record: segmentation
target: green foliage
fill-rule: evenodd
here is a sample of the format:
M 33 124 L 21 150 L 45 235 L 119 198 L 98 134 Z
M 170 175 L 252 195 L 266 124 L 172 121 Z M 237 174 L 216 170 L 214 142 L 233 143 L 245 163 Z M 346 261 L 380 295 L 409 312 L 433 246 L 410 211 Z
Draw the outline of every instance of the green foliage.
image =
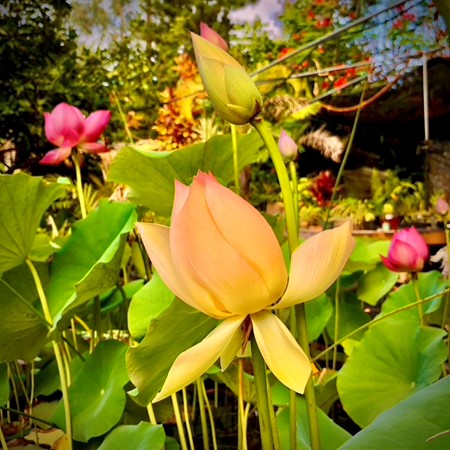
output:
M 344 409 L 356 423 L 362 427 L 369 425 L 378 415 L 399 403 L 416 392 L 426 387 L 438 379 L 441 372 L 441 366 L 447 355 L 447 350 L 443 340 L 445 332 L 436 328 L 426 327 L 418 328 L 414 321 L 401 321 L 397 319 L 389 319 L 370 328 L 356 347 L 338 375 L 337 387 Z
M 345 450 L 374 450 L 395 448 L 397 450 L 441 450 L 450 446 L 450 418 L 448 412 L 448 401 L 450 394 L 450 377 L 447 376 L 413 395 L 397 405 L 378 416 L 370 425 L 344 444 L 340 449 Z

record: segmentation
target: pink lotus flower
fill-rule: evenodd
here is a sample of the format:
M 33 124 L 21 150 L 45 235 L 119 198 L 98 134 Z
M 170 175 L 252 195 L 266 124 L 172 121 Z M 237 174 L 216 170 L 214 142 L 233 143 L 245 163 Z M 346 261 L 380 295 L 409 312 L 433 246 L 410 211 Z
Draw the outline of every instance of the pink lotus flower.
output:
M 402 230 L 394 235 L 388 254 L 388 257 L 381 256 L 383 264 L 390 270 L 396 272 L 417 272 L 422 270 L 429 257 L 429 249 L 424 239 L 416 229 L 413 227 L 411 228 Z
M 267 364 L 275 376 L 290 388 L 302 394 L 311 371 L 310 361 L 280 319 L 274 314 L 274 310 L 284 308 L 314 299 L 328 289 L 341 273 L 354 246 L 349 223 L 309 238 L 293 252 L 288 273 L 280 246 L 271 228 L 259 212 L 243 199 L 217 182 L 213 176 L 200 172 L 189 187 L 176 181 L 174 203 L 170 228 L 162 225 L 147 223 L 137 223 L 145 247 L 159 275 L 176 296 L 194 308 L 222 322 L 201 342 L 180 354 L 172 366 L 161 390 L 153 401 L 159 401 L 194 381 L 209 369 L 218 358 L 224 371 L 236 355 L 240 354 L 248 339 L 248 335 L 253 329 L 253 336 Z
M 200 27 L 200 35 L 205 39 L 214 44 L 220 48 L 225 51 L 228 51 L 228 45 L 226 41 L 215 31 L 207 25 L 205 23 L 201 22 Z
M 40 164 L 57 165 L 61 163 L 70 156 L 73 147 L 77 147 L 80 151 L 84 151 L 92 153 L 99 153 L 108 151 L 108 148 L 101 144 L 97 143 L 97 141 L 103 133 L 107 126 L 111 118 L 111 112 L 106 110 L 100 110 L 91 114 L 86 118 L 79 109 L 66 103 L 61 103 L 55 107 L 51 113 L 44 113 L 45 123 L 45 132 L 47 139 L 59 148 L 49 151 L 40 162 Z

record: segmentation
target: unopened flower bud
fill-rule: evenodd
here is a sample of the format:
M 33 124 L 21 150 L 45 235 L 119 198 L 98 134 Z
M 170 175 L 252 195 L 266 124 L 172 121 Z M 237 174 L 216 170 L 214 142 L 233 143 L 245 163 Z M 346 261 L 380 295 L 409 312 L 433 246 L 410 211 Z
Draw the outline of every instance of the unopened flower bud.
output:
M 251 79 L 242 66 L 231 56 L 216 45 L 198 35 L 191 33 L 196 59 L 200 75 L 205 88 L 214 107 L 221 117 L 231 123 L 237 125 L 242 125 L 247 123 L 251 120 L 261 111 L 262 105 L 262 98 L 260 93 Z
M 279 149 L 283 157 L 288 160 L 294 160 L 297 154 L 298 147 L 294 140 L 292 139 L 284 129 L 282 129 L 279 139 L 278 144 Z

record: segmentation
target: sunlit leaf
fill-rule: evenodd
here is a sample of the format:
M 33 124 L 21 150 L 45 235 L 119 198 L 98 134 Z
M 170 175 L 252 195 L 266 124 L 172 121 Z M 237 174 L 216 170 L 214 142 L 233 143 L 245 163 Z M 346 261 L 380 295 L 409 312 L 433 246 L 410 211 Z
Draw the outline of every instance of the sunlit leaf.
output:
M 99 207 L 86 218 L 74 225 L 72 234 L 61 250 L 56 255 L 50 270 L 50 283 L 46 292 L 52 315 L 55 323 L 59 321 L 64 313 L 113 287 L 117 284 L 123 249 L 127 233 L 131 231 L 136 220 L 135 206 L 131 204 L 111 203 L 105 201 L 100 203 Z
M 56 183 L 50 184 L 39 177 L 32 177 L 23 173 L 12 175 L 0 175 L 0 209 L 1 213 L 0 224 L 0 273 L 23 264 L 29 255 L 39 226 L 43 215 L 49 206 L 58 198 L 64 194 L 64 189 Z
M 439 378 L 441 371 L 441 364 L 445 361 L 447 354 L 447 349 L 442 339 L 446 334 L 443 330 L 429 327 L 419 327 L 415 321 L 402 321 L 394 319 L 387 319 L 371 327 L 365 334 L 339 373 L 337 385 L 341 400 L 345 410 L 354 421 L 362 427 L 369 425 L 378 415 L 434 382 Z
M 450 448 L 450 435 L 444 432 L 450 428 L 449 402 L 450 396 L 450 377 L 447 376 L 413 395 L 392 408 L 379 415 L 369 426 L 358 433 L 340 448 L 344 450 L 378 450 L 382 449 L 409 450 L 441 450 Z
M 9 401 L 10 397 L 10 386 L 8 374 L 8 367 L 6 363 L 0 363 L 0 406 L 4 406 Z
M 151 321 L 145 338 L 139 345 L 129 348 L 127 355 L 127 366 L 130 378 L 139 391 L 139 395 L 135 399 L 139 404 L 146 406 L 155 396 L 162 386 L 171 366 L 180 353 L 201 341 L 216 325 L 217 321 L 205 315 L 190 307 L 176 298 L 170 306 L 161 313 L 158 317 Z
M 205 143 L 196 144 L 171 152 L 145 152 L 129 147 L 123 148 L 114 161 L 109 173 L 109 180 L 128 185 L 131 189 L 130 200 L 142 205 L 163 216 L 169 216 L 172 209 L 174 190 L 174 180 L 177 179 L 186 184 L 190 184 L 193 178 L 199 171 L 210 172 L 225 183 L 229 183 L 234 178 L 231 136 L 214 136 Z M 262 142 L 257 133 L 252 133 L 238 138 L 238 165 L 240 169 L 257 160 Z
M 418 299 L 412 282 L 409 282 L 390 294 L 382 306 L 382 313 L 383 315 L 394 311 L 409 304 L 416 302 Z M 440 272 L 436 271 L 431 271 L 426 273 L 420 273 L 417 282 L 417 286 L 420 298 L 423 299 L 441 293 L 445 288 L 445 283 Z M 436 299 L 423 305 L 424 313 L 430 313 L 436 311 L 439 307 L 441 302 L 442 296 L 438 296 Z M 412 308 L 401 313 L 401 319 L 411 318 L 419 321 L 418 308 Z
M 30 361 L 34 359 L 47 341 L 48 328 L 43 317 L 39 317 L 37 310 L 39 304 L 37 291 L 31 273 L 25 263 L 4 273 L 0 278 L 0 361 L 12 361 L 19 359 Z M 48 272 L 47 265 L 36 264 L 42 283 L 46 285 L 48 278 Z
M 125 362 L 126 346 L 118 341 L 110 340 L 99 343 L 92 354 L 88 356 L 78 372 L 69 388 L 70 407 L 72 412 L 74 436 L 75 440 L 86 442 L 91 438 L 106 433 L 120 420 L 125 406 L 126 398 L 124 387 L 128 380 Z M 52 420 L 64 429 L 65 421 L 61 402 Z
M 357 291 L 357 297 L 362 301 L 372 306 L 375 306 L 379 300 L 389 292 L 395 284 L 398 279 L 399 275 L 398 273 L 389 271 L 380 261 L 374 268 L 363 274 L 359 280 Z
M 163 450 L 165 441 L 165 433 L 162 425 L 154 425 L 147 422 L 141 422 L 137 425 L 122 425 L 116 428 L 110 433 L 108 435 L 98 449 L 99 450 L 121 450 L 125 449 L 142 450 Z
M 176 296 L 168 289 L 159 276 L 155 273 L 150 281 L 138 291 L 133 296 L 128 312 L 128 324 L 129 330 L 133 338 L 138 341 L 144 337 L 148 329 L 149 324 L 151 320 L 159 316 L 164 310 L 168 308 Z

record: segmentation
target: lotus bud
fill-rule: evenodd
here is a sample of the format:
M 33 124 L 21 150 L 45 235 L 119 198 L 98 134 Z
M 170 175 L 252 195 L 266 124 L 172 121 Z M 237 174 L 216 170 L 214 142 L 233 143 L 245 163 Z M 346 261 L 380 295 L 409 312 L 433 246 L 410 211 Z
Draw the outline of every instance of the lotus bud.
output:
M 237 125 L 242 125 L 247 123 L 253 119 L 261 110 L 262 106 L 262 98 L 260 93 L 251 79 L 244 69 L 237 61 L 221 48 L 198 35 L 191 33 L 196 59 L 200 75 L 205 88 L 214 107 L 221 117 L 231 123 Z
M 295 142 L 288 134 L 283 128 L 279 138 L 278 145 L 280 152 L 285 159 L 290 160 L 294 160 L 297 154 L 298 148 L 297 144 Z
M 436 209 L 437 213 L 444 216 L 445 215 L 449 212 L 449 205 L 447 201 L 443 198 L 439 198 L 436 205 Z

